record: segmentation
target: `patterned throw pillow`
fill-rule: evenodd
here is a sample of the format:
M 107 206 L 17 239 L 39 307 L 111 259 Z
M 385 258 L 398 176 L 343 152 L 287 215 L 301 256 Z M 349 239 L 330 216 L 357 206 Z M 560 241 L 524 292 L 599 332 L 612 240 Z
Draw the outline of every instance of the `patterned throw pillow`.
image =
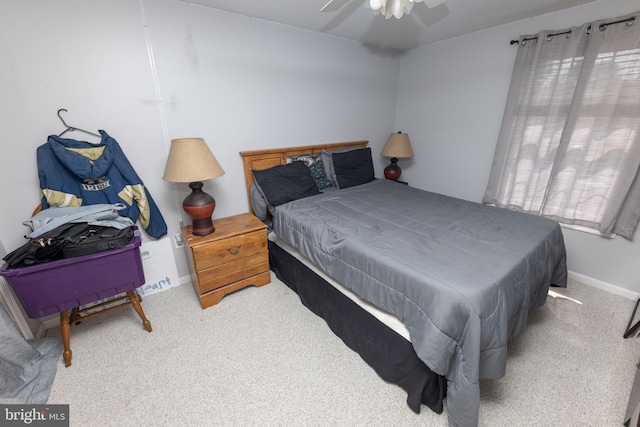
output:
M 306 155 L 288 156 L 286 160 L 288 164 L 289 163 L 296 161 L 302 161 L 305 165 L 309 166 L 313 164 L 313 163 L 320 158 L 319 154 L 304 154 Z
M 319 159 L 308 166 L 315 181 L 319 189 L 322 190 L 326 188 L 333 187 L 335 186 L 334 182 L 326 176 L 322 161 Z

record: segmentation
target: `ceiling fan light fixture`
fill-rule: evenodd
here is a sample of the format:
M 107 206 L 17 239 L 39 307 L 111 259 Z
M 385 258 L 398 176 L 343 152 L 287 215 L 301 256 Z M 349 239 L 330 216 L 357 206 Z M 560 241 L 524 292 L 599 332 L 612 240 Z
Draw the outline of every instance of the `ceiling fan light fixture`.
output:
M 375 12 L 378 12 L 382 7 L 383 9 L 385 2 L 386 4 L 386 0 L 369 0 L 368 2 L 368 6 Z
M 405 13 L 409 14 L 414 4 L 424 0 L 365 0 L 365 5 L 373 10 L 376 15 L 381 13 L 388 19 L 393 16 L 397 19 L 400 19 Z
M 396 19 L 400 19 L 403 15 L 405 11 L 405 5 L 401 4 L 400 3 L 399 1 L 395 1 L 393 4 L 393 15 Z M 410 5 L 412 6 L 412 2 Z M 408 10 L 407 13 L 409 12 Z

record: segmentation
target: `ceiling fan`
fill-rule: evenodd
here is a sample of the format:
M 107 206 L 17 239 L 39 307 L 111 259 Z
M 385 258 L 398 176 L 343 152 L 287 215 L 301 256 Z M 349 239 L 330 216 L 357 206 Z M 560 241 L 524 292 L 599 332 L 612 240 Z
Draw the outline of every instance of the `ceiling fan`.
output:
M 444 2 L 446 0 L 365 0 L 365 6 L 372 9 L 376 15 L 382 13 L 388 20 L 392 15 L 399 20 L 405 13 L 409 14 L 412 8 L 415 3 L 423 2 L 430 8 L 436 7 Z M 333 12 L 339 10 L 351 0 L 329 0 L 321 10 L 323 12 Z

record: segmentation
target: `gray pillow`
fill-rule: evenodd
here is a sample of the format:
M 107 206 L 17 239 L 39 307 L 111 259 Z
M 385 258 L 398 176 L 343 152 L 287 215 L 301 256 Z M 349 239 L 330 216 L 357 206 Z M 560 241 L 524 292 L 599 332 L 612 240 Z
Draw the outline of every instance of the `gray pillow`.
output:
M 250 187 L 250 197 L 251 207 L 253 211 L 255 216 L 259 219 L 263 221 L 267 218 L 267 204 L 265 199 L 258 189 L 254 182 Z

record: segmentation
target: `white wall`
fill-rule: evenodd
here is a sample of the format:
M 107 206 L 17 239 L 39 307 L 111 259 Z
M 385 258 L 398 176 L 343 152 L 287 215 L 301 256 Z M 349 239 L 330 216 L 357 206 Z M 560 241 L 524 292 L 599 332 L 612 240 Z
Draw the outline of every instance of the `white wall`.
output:
M 217 201 L 214 219 L 248 211 L 240 151 L 366 139 L 377 153 L 394 125 L 400 59 L 396 51 L 371 52 L 359 43 L 170 0 L 59 0 L 52 2 L 33 0 L 4 0 L 0 5 L 0 131 L 0 193 L 3 198 L 0 237 L 9 251 L 23 243 L 22 236 L 28 229 L 21 225 L 40 201 L 35 152 L 50 134 L 58 134 L 64 129 L 55 112 L 60 108 L 69 109 L 63 116 L 69 124 L 89 130 L 104 129 L 117 140 L 160 208 L 172 234 L 177 233 L 183 212 L 180 205 L 189 190 L 186 184 L 168 184 L 161 179 L 171 138 L 204 137 L 227 174 L 204 185 Z M 184 251 L 175 250 L 179 276 L 189 274 Z M 378 176 L 384 166 L 384 158 L 375 158 Z M 69 133 L 70 137 L 84 139 L 82 133 Z
M 22 243 L 26 227 L 21 225 L 39 201 L 35 150 L 51 134 L 64 130 L 55 113 L 60 107 L 70 110 L 64 117 L 72 125 L 93 130 L 104 129 L 117 139 L 162 211 L 172 236 L 177 231 L 183 213 L 179 205 L 188 192 L 187 186 L 170 184 L 161 180 L 170 138 L 204 137 L 227 173 L 223 177 L 205 183 L 205 189 L 217 198 L 216 218 L 247 211 L 240 151 L 256 149 L 366 139 L 378 153 L 390 131 L 401 130 L 410 134 L 416 157 L 402 162 L 403 178 L 414 186 L 480 202 L 487 182 L 516 51 L 509 40 L 548 28 L 563 28 L 599 18 L 621 15 L 636 10 L 635 0 L 607 0 L 411 50 L 401 58 L 393 51 L 372 52 L 359 43 L 170 0 L 58 0 L 52 3 L 35 0 L 7 0 L 0 3 L 0 131 L 0 194 L 2 198 L 0 237 L 8 251 Z M 609 240 L 565 229 L 571 271 L 633 291 L 640 291 L 635 264 L 640 255 L 640 244 L 622 239 Z M 179 275 L 186 276 L 188 269 L 183 249 L 175 252 Z M 386 160 L 376 157 L 376 174 L 380 176 Z
M 410 162 L 402 162 L 403 178 L 417 187 L 474 201 L 481 201 L 488 179 L 494 151 L 501 123 L 517 48 L 508 43 L 523 34 L 534 34 L 544 29 L 561 29 L 598 19 L 620 16 L 639 9 L 637 0 L 602 0 L 588 5 L 511 24 L 411 50 L 402 59 L 396 127 L 410 134 L 416 157 Z M 640 292 L 640 275 L 637 268 L 640 250 L 637 232 L 632 242 L 621 238 L 609 239 L 571 230 L 563 229 L 568 253 L 568 266 L 571 271 L 603 283 Z

